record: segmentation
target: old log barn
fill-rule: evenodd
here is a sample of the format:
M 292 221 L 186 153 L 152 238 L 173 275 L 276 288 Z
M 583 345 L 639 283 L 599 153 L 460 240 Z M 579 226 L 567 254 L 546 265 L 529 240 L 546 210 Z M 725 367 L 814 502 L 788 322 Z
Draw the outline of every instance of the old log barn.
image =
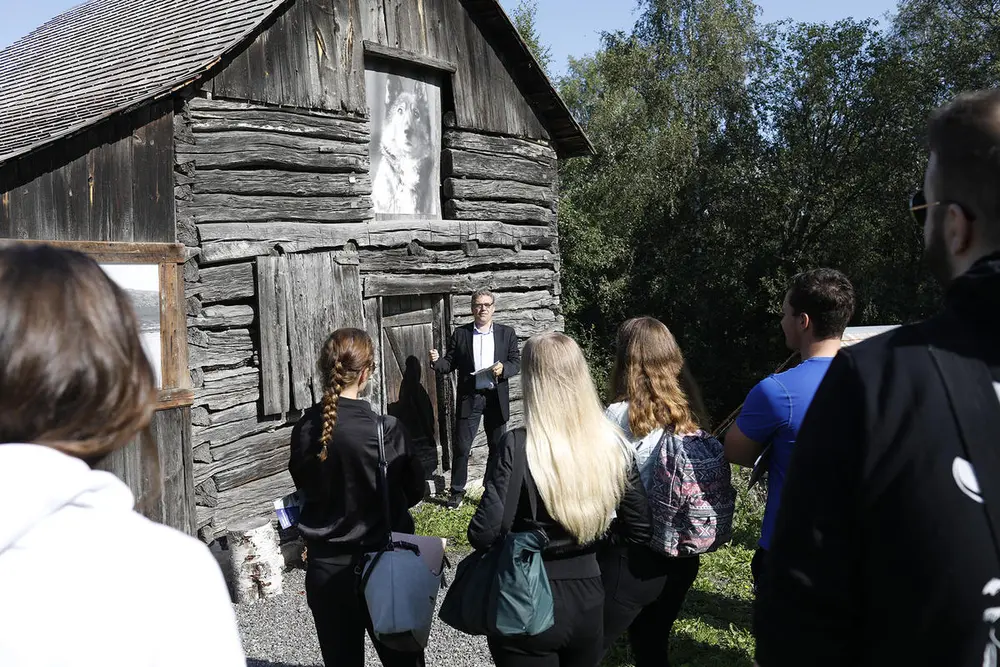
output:
M 453 422 L 453 384 L 430 371 L 427 350 L 444 346 L 452 326 L 468 321 L 472 289 L 484 285 L 498 292 L 498 320 L 513 325 L 521 337 L 562 327 L 556 207 L 558 159 L 591 153 L 588 141 L 496 0 L 91 0 L 46 24 L 0 53 L 0 236 L 11 242 L 50 240 L 91 253 L 134 298 L 161 387 L 160 408 L 152 425 L 160 466 L 155 478 L 148 446 L 137 442 L 104 464 L 128 481 L 147 515 L 212 541 L 233 521 L 272 512 L 272 501 L 294 488 L 286 469 L 292 424 L 322 394 L 316 363 L 322 339 L 335 327 L 358 325 L 374 335 L 382 360 L 369 396 L 374 405 L 404 418 L 420 448 L 429 479 L 447 469 Z M 523 413 L 519 385 L 512 383 L 514 421 Z

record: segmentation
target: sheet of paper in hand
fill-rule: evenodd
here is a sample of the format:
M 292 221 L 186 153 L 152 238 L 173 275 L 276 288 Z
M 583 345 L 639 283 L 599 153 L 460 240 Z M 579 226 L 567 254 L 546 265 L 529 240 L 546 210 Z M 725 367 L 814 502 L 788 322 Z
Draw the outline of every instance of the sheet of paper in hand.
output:
M 769 467 L 771 451 L 771 445 L 768 444 L 757 459 L 752 470 L 749 481 L 748 489 L 752 489 L 760 480 Z
M 471 374 L 475 377 L 475 387 L 477 391 L 486 390 L 495 388 L 495 378 L 492 367 L 488 367 Z

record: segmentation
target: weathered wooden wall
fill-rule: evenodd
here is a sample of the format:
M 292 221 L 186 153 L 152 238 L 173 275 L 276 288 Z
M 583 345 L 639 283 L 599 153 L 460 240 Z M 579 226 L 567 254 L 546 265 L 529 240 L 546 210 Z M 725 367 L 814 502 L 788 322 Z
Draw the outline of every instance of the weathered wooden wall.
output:
M 498 320 L 514 326 L 520 338 L 563 327 L 560 303 L 556 157 L 541 122 L 460 0 L 298 0 L 186 104 L 175 120 L 178 238 L 200 251 L 186 271 L 192 377 L 197 396 L 192 415 L 199 530 L 208 541 L 236 519 L 271 512 L 271 501 L 292 489 L 287 467 L 291 429 L 304 406 L 319 396 L 314 374 L 323 328 L 355 323 L 371 332 L 382 360 L 369 397 L 379 408 L 395 397 L 407 355 L 384 347 L 391 344 L 444 345 L 451 327 L 470 320 L 470 294 L 481 286 L 498 292 Z M 365 58 L 402 58 L 443 71 L 446 119 L 441 162 L 443 220 L 376 220 L 372 210 L 365 80 Z M 439 400 L 438 446 L 451 442 L 454 382 L 444 377 L 426 393 Z M 346 272 L 325 287 L 294 279 L 295 257 L 304 254 L 306 263 L 329 263 L 330 273 Z M 486 462 L 485 436 L 476 439 L 471 477 L 481 475 Z M 512 381 L 512 427 L 519 424 L 523 411 L 519 380 Z M 444 451 L 423 458 L 447 466 L 451 457 Z M 397 338 L 384 334 L 385 327 L 408 325 Z M 402 303 L 431 303 L 410 313 Z
M 175 242 L 172 172 L 170 168 L 173 148 L 173 101 L 167 101 L 144 108 L 126 117 L 103 123 L 76 137 L 0 165 L 0 237 L 26 239 L 81 241 Z
M 401 50 L 454 67 L 451 84 L 457 126 L 465 129 L 546 140 L 550 136 L 494 49 L 460 0 L 298 0 L 205 88 L 217 98 L 260 102 L 295 108 L 366 114 L 365 77 L 365 42 Z
M 307 257 L 336 256 L 338 262 L 360 269 L 357 302 L 339 293 L 340 307 L 376 335 L 381 331 L 382 299 L 413 295 L 443 295 L 451 325 L 468 321 L 470 294 L 481 285 L 498 291 L 498 319 L 515 327 L 521 338 L 563 326 L 559 297 L 559 262 L 555 204 L 557 187 L 555 153 L 543 143 L 449 129 L 444 133 L 442 171 L 446 220 L 376 221 L 371 211 L 367 121 L 356 116 L 195 97 L 175 119 L 178 237 L 201 252 L 186 268 L 190 357 L 196 400 L 192 413 L 198 524 L 204 539 L 211 539 L 236 518 L 271 511 L 271 501 L 293 488 L 286 469 L 291 428 L 304 405 L 319 396 L 305 374 L 313 370 L 322 336 L 305 311 L 295 316 L 295 292 L 325 308 L 338 286 L 294 285 L 286 261 L 299 252 Z M 512 382 L 512 426 L 523 414 L 519 381 Z M 473 458 L 473 477 L 485 466 L 485 438 L 478 437 Z M 449 383 L 443 387 L 446 424 L 453 419 Z M 307 340 L 296 339 L 295 327 L 314 336 L 312 354 Z M 330 318 L 330 327 L 351 323 Z M 384 397 L 373 393 L 373 402 L 381 406 Z
M 0 165 L 0 238 L 70 241 L 175 242 L 173 155 L 173 100 L 167 100 L 139 110 L 133 114 L 98 125 L 76 137 Z M 193 470 L 190 442 L 190 409 L 185 407 L 157 412 L 149 429 L 156 451 L 148 450 L 139 439 L 105 459 L 101 467 L 114 473 L 129 485 L 135 496 L 137 509 L 148 517 L 187 532 L 195 532 Z

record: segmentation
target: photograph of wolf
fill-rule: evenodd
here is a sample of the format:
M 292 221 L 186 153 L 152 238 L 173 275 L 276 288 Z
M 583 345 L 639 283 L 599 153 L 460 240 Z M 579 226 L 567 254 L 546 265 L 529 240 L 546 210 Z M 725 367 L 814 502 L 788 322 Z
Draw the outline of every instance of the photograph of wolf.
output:
M 366 69 L 367 100 L 371 121 L 371 165 L 374 211 L 377 218 L 440 218 L 441 90 L 439 79 L 430 75 L 423 77 L 415 73 L 409 76 L 377 69 Z

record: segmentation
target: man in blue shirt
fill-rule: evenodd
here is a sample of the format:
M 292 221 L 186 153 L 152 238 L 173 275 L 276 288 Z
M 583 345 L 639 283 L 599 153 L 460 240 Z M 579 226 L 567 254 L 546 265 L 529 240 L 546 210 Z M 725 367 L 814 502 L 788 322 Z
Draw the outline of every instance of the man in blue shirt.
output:
M 749 467 L 753 466 L 763 452 L 768 459 L 768 492 L 758 549 L 751 564 L 755 589 L 767 572 L 768 552 L 777 517 L 783 485 L 799 429 L 815 393 L 840 346 L 843 333 L 854 312 L 854 291 L 850 282 L 840 271 L 822 268 L 795 275 L 783 301 L 781 325 L 787 346 L 800 354 L 802 362 L 791 370 L 766 377 L 751 390 L 738 418 L 725 437 L 725 454 L 730 462 Z

